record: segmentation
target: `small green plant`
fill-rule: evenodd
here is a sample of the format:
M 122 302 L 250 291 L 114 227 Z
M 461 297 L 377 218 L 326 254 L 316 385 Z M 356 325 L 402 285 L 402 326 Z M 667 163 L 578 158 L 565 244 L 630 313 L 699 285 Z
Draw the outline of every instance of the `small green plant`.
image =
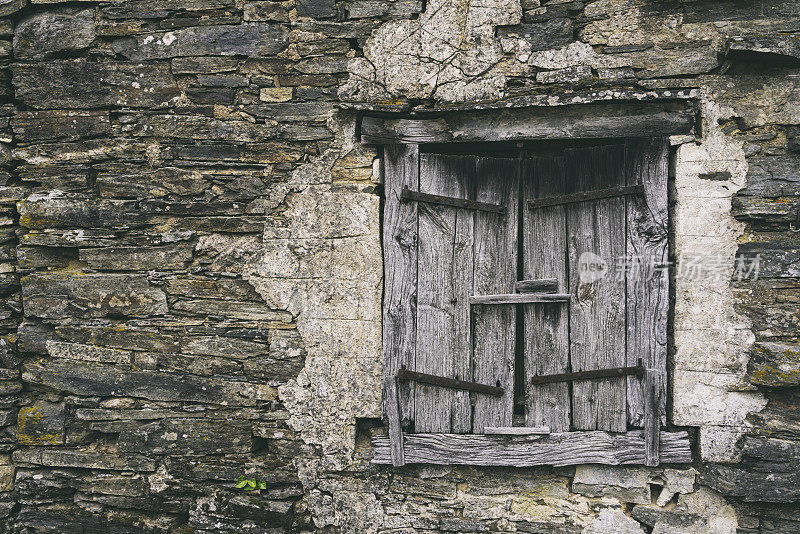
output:
M 235 488 L 240 489 L 247 491 L 266 490 L 266 481 L 262 480 L 252 479 L 247 478 L 246 476 L 242 475 L 236 480 Z

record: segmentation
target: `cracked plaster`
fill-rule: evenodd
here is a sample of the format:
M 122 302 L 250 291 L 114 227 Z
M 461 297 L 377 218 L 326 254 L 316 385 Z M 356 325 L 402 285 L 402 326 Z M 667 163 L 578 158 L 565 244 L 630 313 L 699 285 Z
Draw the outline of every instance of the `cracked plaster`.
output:
M 712 93 L 703 90 L 701 97 L 705 134 L 701 143 L 686 143 L 678 147 L 675 164 L 676 205 L 674 214 L 676 267 L 677 274 L 675 282 L 676 299 L 674 323 L 675 353 L 673 383 L 673 420 L 676 425 L 701 426 L 701 455 L 708 461 L 737 461 L 736 441 L 743 432 L 744 420 L 748 413 L 761 410 L 766 404 L 766 399 L 746 385 L 745 376 L 749 348 L 755 340 L 749 320 L 735 311 L 735 301 L 730 283 L 739 239 L 744 235 L 745 225 L 730 216 L 731 197 L 745 185 L 747 167 L 742 142 L 733 140 L 720 130 L 719 121 L 733 116 L 733 111 L 714 103 Z M 692 276 L 689 263 L 699 257 L 709 265 L 713 263 L 722 269 L 718 276 L 704 277 Z M 725 171 L 728 180 L 705 180 L 700 175 Z
M 284 210 L 265 226 L 262 252 L 245 268 L 245 275 L 268 304 L 292 313 L 307 351 L 306 365 L 297 378 L 280 387 L 279 397 L 291 414 L 289 424 L 307 443 L 320 446 L 331 467 L 347 465 L 355 445 L 355 418 L 380 416 L 381 369 L 380 348 L 381 339 L 380 310 L 382 266 L 379 230 L 379 197 L 373 193 L 371 181 L 342 185 L 334 184 L 331 172 L 340 156 L 353 148 L 354 126 L 351 117 L 329 119 L 329 125 L 337 134 L 340 144 L 311 161 L 300 166 L 282 188 Z
M 439 100 L 452 101 L 493 98 L 501 96 L 510 67 L 504 63 L 503 48 L 493 34 L 497 26 L 518 24 L 523 16 L 518 0 L 487 0 L 480 2 L 465 0 L 434 0 L 428 4 L 427 10 L 416 20 L 389 21 L 374 31 L 364 48 L 364 56 L 349 60 L 348 67 L 351 77 L 339 94 L 349 100 L 371 101 L 386 99 L 401 95 L 411 98 L 427 98 L 432 96 Z

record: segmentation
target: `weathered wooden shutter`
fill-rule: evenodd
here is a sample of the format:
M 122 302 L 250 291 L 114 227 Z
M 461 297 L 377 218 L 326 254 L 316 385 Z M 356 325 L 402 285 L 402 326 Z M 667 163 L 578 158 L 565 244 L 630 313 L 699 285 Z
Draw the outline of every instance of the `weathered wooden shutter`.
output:
M 386 268 L 384 301 L 385 413 L 389 421 L 392 463 L 404 463 L 401 427 L 412 424 L 416 433 L 483 433 L 485 428 L 512 425 L 516 336 L 520 334 L 526 378 L 568 374 L 570 378 L 528 385 L 526 397 L 526 426 L 549 426 L 551 433 L 588 430 L 624 432 L 630 427 L 645 427 L 647 465 L 658 463 L 659 426 L 666 423 L 666 329 L 669 297 L 667 269 L 667 140 L 662 138 L 606 142 L 600 146 L 560 148 L 521 155 L 521 159 L 420 153 L 417 145 L 387 145 L 385 151 L 384 259 Z M 556 279 L 559 293 L 569 293 L 571 297 L 526 300 L 515 294 L 518 276 L 527 280 Z M 488 395 L 419 380 L 398 380 L 398 371 L 407 379 L 410 372 L 500 387 L 503 395 Z M 605 263 L 603 276 L 581 276 L 581 265 Z M 608 369 L 636 369 L 636 375 L 596 376 Z M 596 373 L 590 378 L 574 379 L 574 373 Z M 520 237 L 517 230 L 519 206 L 522 214 Z M 517 306 L 518 302 L 524 316 L 517 322 Z
M 581 430 L 625 431 L 628 426 L 644 426 L 649 413 L 656 419 L 651 424 L 665 423 L 666 376 L 666 334 L 668 305 L 667 242 L 667 176 L 668 142 L 663 138 L 630 141 L 583 148 L 572 148 L 526 157 L 523 162 L 523 188 L 526 200 L 559 197 L 562 201 L 523 211 L 523 276 L 533 278 L 554 278 L 573 295 L 569 308 L 556 305 L 526 305 L 524 325 L 525 366 L 529 377 L 637 366 L 641 362 L 644 375 L 595 378 L 531 385 L 527 397 L 527 425 L 548 425 L 552 431 Z M 606 266 L 604 273 L 580 272 L 582 265 Z M 625 194 L 641 183 L 645 194 Z
M 412 421 L 415 432 L 480 433 L 486 426 L 510 426 L 513 412 L 513 383 L 516 309 L 512 306 L 470 304 L 470 296 L 513 292 L 516 280 L 518 192 L 519 186 L 518 159 L 419 153 L 416 145 L 391 145 L 386 148 L 384 239 L 386 274 L 384 299 L 385 413 L 397 412 L 398 426 Z M 400 368 L 444 378 L 472 381 L 503 388 L 503 396 L 486 395 L 420 382 L 396 381 Z M 483 205 L 503 207 L 502 213 L 480 208 L 454 205 L 459 200 L 475 201 Z M 421 195 L 403 194 L 403 188 Z

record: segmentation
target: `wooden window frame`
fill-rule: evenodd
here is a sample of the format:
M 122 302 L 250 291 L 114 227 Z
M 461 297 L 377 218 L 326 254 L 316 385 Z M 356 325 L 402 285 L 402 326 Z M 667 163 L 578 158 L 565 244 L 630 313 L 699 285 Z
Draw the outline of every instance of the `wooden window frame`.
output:
M 561 466 L 591 463 L 610 465 L 649 465 L 690 463 L 692 459 L 688 432 L 661 430 L 664 399 L 659 397 L 665 376 L 649 372 L 644 378 L 645 404 L 644 429 L 617 433 L 601 431 L 582 431 L 496 435 L 431 433 L 405 434 L 401 426 L 403 401 L 398 379 L 405 353 L 413 349 L 412 337 L 406 334 L 415 327 L 404 311 L 414 291 L 406 276 L 397 276 L 397 271 L 416 268 L 406 246 L 386 246 L 386 241 L 393 238 L 393 228 L 416 216 L 416 201 L 401 205 L 396 203 L 384 213 L 384 258 L 393 267 L 384 271 L 384 374 L 383 413 L 389 428 L 389 436 L 373 438 L 374 454 L 373 463 L 399 466 L 409 463 L 497 466 Z M 696 114 L 691 102 L 682 102 L 629 105 L 607 104 L 602 105 L 459 112 L 419 118 L 403 118 L 369 115 L 361 116 L 360 127 L 362 143 L 383 145 L 385 161 L 396 175 L 384 194 L 400 196 L 410 188 L 415 166 L 419 166 L 419 144 L 475 142 L 662 137 L 695 134 Z

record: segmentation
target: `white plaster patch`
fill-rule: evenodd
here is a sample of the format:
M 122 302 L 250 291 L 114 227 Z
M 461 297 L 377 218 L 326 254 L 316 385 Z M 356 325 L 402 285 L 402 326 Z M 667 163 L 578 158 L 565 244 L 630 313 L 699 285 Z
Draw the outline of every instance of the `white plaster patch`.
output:
M 730 216 L 731 198 L 745 183 L 747 166 L 741 142 L 730 139 L 717 126 L 719 119 L 730 115 L 730 110 L 724 110 L 713 103 L 706 91 L 703 95 L 703 116 L 707 133 L 700 144 L 684 144 L 678 148 L 676 166 L 676 201 L 675 216 L 677 265 L 675 319 L 675 367 L 673 385 L 673 421 L 679 425 L 730 427 L 740 429 L 747 414 L 762 409 L 767 402 L 760 393 L 737 391 L 744 388 L 748 348 L 754 341 L 749 320 L 737 313 L 730 283 L 738 241 L 744 234 L 744 225 Z M 690 271 L 685 264 L 697 258 L 706 266 L 715 261 L 716 276 L 699 275 Z M 715 448 L 714 457 L 718 462 L 724 449 Z M 708 180 L 705 176 L 729 176 L 729 179 Z M 735 460 L 735 454 L 726 460 Z
M 290 413 L 289 425 L 308 443 L 321 446 L 328 468 L 341 468 L 349 463 L 355 446 L 355 418 L 380 416 L 381 372 L 381 293 L 382 271 L 379 224 L 379 197 L 354 185 L 338 186 L 332 180 L 331 169 L 339 156 L 351 149 L 354 127 L 349 123 L 336 125 L 341 146 L 330 149 L 314 161 L 300 166 L 292 175 L 283 192 L 286 207 L 280 220 L 266 225 L 261 254 L 244 269 L 244 275 L 270 306 L 290 312 L 296 319 L 298 331 L 307 351 L 305 367 L 295 379 L 280 387 L 278 395 Z

